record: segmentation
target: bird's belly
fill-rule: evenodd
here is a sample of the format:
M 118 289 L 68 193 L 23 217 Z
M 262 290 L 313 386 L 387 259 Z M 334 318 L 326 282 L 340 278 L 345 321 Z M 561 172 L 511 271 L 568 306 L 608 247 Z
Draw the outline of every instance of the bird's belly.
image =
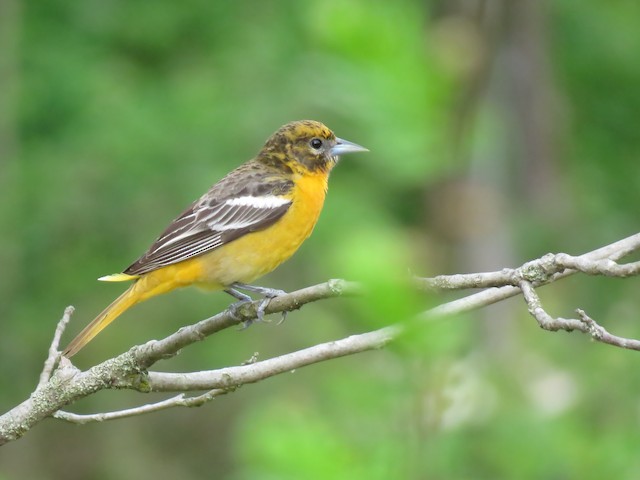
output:
M 248 234 L 228 244 L 225 249 L 217 250 L 206 255 L 205 264 L 205 271 L 206 281 L 216 284 L 229 285 L 235 282 L 249 283 L 257 278 L 270 272 L 293 255 L 306 238 L 310 235 L 315 222 L 307 221 L 302 224 L 292 225 L 284 216 L 281 221 L 265 230 Z

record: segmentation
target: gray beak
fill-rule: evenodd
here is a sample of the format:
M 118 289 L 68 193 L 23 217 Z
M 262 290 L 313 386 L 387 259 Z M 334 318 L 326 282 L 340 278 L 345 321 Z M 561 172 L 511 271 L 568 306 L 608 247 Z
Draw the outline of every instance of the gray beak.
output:
M 336 144 L 331 148 L 330 153 L 331 156 L 338 156 L 349 153 L 362 152 L 368 152 L 368 149 L 352 142 L 336 137 Z

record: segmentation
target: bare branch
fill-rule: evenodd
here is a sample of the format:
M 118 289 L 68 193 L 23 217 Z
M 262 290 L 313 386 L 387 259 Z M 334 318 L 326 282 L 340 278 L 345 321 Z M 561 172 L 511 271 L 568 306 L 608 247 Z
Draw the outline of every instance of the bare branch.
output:
M 192 397 L 188 397 L 184 394 L 180 394 L 170 398 L 157 402 L 127 409 L 111 412 L 92 414 L 77 414 L 70 412 L 60 410 L 52 414 L 54 418 L 77 424 L 84 424 L 114 420 L 151 413 L 170 408 L 179 407 L 199 407 L 219 396 L 230 391 L 219 389 L 217 390 L 212 390 L 204 394 Z
M 50 364 L 55 362 L 58 339 L 54 338 L 50 352 L 42 378 L 48 378 L 22 403 L 0 417 L 0 445 L 18 438 L 43 419 L 55 415 L 69 421 L 101 421 L 155 411 L 173 406 L 191 406 L 204 403 L 239 386 L 257 381 L 307 365 L 384 346 L 399 335 L 406 327 L 399 325 L 349 337 L 251 364 L 211 371 L 177 374 L 146 371 L 157 361 L 172 357 L 181 349 L 227 327 L 255 318 L 257 301 L 240 308 L 237 319 L 226 311 L 197 323 L 183 328 L 163 339 L 150 341 L 82 372 L 75 368 L 68 359 L 61 357 L 58 368 L 50 374 Z M 555 319 L 544 311 L 535 288 L 582 271 L 590 274 L 624 276 L 637 274 L 639 269 L 635 264 L 619 265 L 615 262 L 640 248 L 640 233 L 577 257 L 560 254 L 549 254 L 515 269 L 469 275 L 443 276 L 422 283 L 428 287 L 447 288 L 491 288 L 435 308 L 421 315 L 420 319 L 429 319 L 476 309 L 523 292 L 529 309 L 542 327 L 551 330 L 578 330 L 589 334 L 598 341 L 625 348 L 637 349 L 638 341 L 613 336 L 585 314 L 579 312 L 579 319 Z M 205 389 L 207 393 L 194 397 L 177 396 L 171 399 L 131 409 L 90 416 L 79 416 L 66 412 L 56 413 L 63 407 L 100 390 L 112 388 L 128 388 L 143 392 Z M 342 295 L 359 293 L 362 289 L 356 284 L 340 280 L 333 280 L 275 298 L 267 306 L 266 313 L 295 310 L 306 303 Z
M 211 389 L 226 389 L 252 383 L 283 373 L 316 363 L 369 350 L 381 348 L 397 336 L 401 331 L 401 327 L 386 327 L 382 329 L 352 336 L 339 340 L 316 345 L 302 350 L 246 365 L 231 367 L 215 370 L 187 373 L 148 372 L 147 380 L 150 391 L 189 391 Z M 137 388 L 137 383 L 133 381 L 121 386 L 125 386 L 129 388 Z
M 67 326 L 74 311 L 74 306 L 68 306 L 65 310 L 63 316 L 59 322 L 54 333 L 54 335 L 48 351 L 48 356 L 45 361 L 43 369 L 41 373 L 37 389 L 42 387 L 51 377 L 53 371 L 60 357 L 60 353 L 58 349 L 62 335 Z
M 61 408 L 79 399 L 104 389 L 116 388 L 120 379 L 137 377 L 149 367 L 159 360 L 169 358 L 174 355 L 182 348 L 225 328 L 256 318 L 256 310 L 260 302 L 256 301 L 242 306 L 235 316 L 226 311 L 190 326 L 182 328 L 173 334 L 161 340 L 148 342 L 144 345 L 134 347 L 121 355 L 105 361 L 83 372 L 74 367 L 69 360 L 64 357 L 60 358 L 60 364 L 51 377 L 41 388 L 35 390 L 29 398 L 0 417 L 0 446 L 10 441 L 18 439 L 27 431 L 43 419 L 52 415 Z M 325 283 L 306 288 L 272 299 L 266 309 L 266 313 L 273 313 L 294 310 L 309 302 L 359 292 L 359 285 L 341 280 L 331 280 Z M 144 391 L 144 378 L 140 377 L 142 382 L 135 388 L 140 391 Z
M 201 406 L 219 396 L 234 391 L 239 386 L 256 382 L 286 372 L 292 372 L 301 367 L 339 357 L 377 348 L 381 348 L 394 338 L 401 330 L 394 327 L 388 327 L 376 331 L 350 337 L 340 340 L 314 346 L 303 350 L 262 361 L 240 366 L 200 372 L 182 373 L 148 372 L 145 383 L 146 387 L 141 390 L 159 392 L 179 391 L 183 392 L 210 389 L 207 393 L 193 397 L 187 397 L 183 394 L 158 402 L 113 412 L 81 415 L 59 410 L 53 416 L 58 419 L 80 424 L 119 419 L 153 412 L 178 406 L 185 407 Z M 118 388 L 130 388 L 140 390 L 141 382 L 129 378 L 129 382 L 118 383 Z
M 479 273 L 444 275 L 440 275 L 429 278 L 414 278 L 416 286 L 425 290 L 456 290 L 476 288 L 487 288 L 513 286 L 518 286 L 520 279 L 530 280 L 536 287 L 579 272 L 591 275 L 602 275 L 614 277 L 626 277 L 640 274 L 640 262 L 619 265 L 616 261 L 631 253 L 640 250 L 640 234 L 636 234 L 612 244 L 579 256 L 573 256 L 563 253 L 553 254 L 549 253 L 538 259 L 530 261 L 517 268 L 505 268 L 499 271 Z M 510 289 L 505 289 L 507 297 L 496 295 L 496 301 L 519 294 L 519 289 Z
M 417 287 L 425 290 L 455 290 L 475 288 L 483 288 L 498 287 L 512 284 L 512 278 L 514 270 L 506 268 L 500 271 L 479 273 L 444 275 L 440 275 L 429 278 L 415 278 L 415 283 Z
M 622 348 L 640 351 L 640 341 L 635 339 L 629 339 L 611 334 L 603 327 L 597 323 L 582 310 L 577 308 L 576 312 L 580 318 L 581 321 L 587 325 L 590 335 L 597 341 Z
M 561 253 L 556 255 L 555 261 L 558 265 L 591 275 L 601 275 L 613 277 L 619 277 L 623 278 L 640 274 L 640 262 L 635 262 L 621 265 L 609 258 L 592 260 L 587 258 L 580 257 L 576 257 L 566 254 Z
M 479 273 L 466 275 L 441 276 L 426 280 L 443 288 L 461 288 L 466 285 L 475 288 L 497 285 L 506 285 L 501 288 L 492 288 L 437 307 L 423 314 L 422 320 L 469 311 L 499 301 L 522 291 L 531 313 L 543 328 L 551 331 L 564 330 L 578 330 L 595 336 L 596 331 L 601 339 L 609 339 L 604 343 L 631 348 L 635 341 L 611 335 L 593 321 L 553 318 L 543 309 L 532 282 L 522 277 L 534 279 L 540 284 L 553 281 L 552 277 L 565 272 L 569 269 L 594 272 L 605 267 L 616 269 L 617 264 L 612 261 L 593 259 L 587 256 L 575 257 L 564 254 L 548 254 L 541 258 L 527 263 L 516 269 L 504 269 L 498 272 Z M 307 349 L 259 362 L 251 362 L 247 365 L 207 371 L 183 373 L 148 372 L 135 377 L 129 377 L 126 382 L 116 384 L 120 388 L 131 388 L 146 392 L 191 391 L 210 389 L 218 395 L 242 385 L 259 381 L 300 367 L 334 358 L 384 346 L 403 330 L 400 325 L 365 334 L 352 336 L 339 341 L 315 346 Z M 99 421 L 155 411 L 155 404 L 109 413 L 107 419 L 99 415 L 85 417 Z M 175 403 L 178 407 L 184 397 L 175 397 L 166 403 L 160 402 L 158 408 L 168 408 Z M 305 295 L 311 294 L 316 288 L 304 289 Z M 359 287 L 351 284 L 351 291 L 355 293 Z M 630 269 L 620 273 L 629 275 Z
M 131 350 L 140 369 L 146 369 L 159 360 L 169 358 L 179 352 L 180 349 L 201 340 L 214 333 L 237 324 L 256 319 L 256 314 L 260 301 L 243 304 L 234 315 L 228 310 L 189 326 L 183 327 L 175 333 L 161 340 L 153 340 Z M 310 302 L 339 296 L 356 294 L 361 291 L 361 287 L 356 283 L 338 279 L 333 279 L 326 282 L 273 298 L 266 307 L 265 314 L 296 310 Z
M 622 337 L 611 334 L 603 327 L 590 317 L 581 309 L 576 309 L 579 319 L 554 318 L 547 313 L 542 306 L 541 300 L 530 283 L 524 280 L 520 283 L 524 299 L 527 304 L 529 312 L 536 320 L 543 329 L 551 331 L 565 330 L 569 332 L 576 330 L 588 334 L 596 341 L 618 347 L 637 351 L 640 350 L 640 341 Z
M 520 288 L 511 286 L 506 286 L 498 288 L 491 288 L 437 306 L 420 314 L 419 318 L 427 320 L 432 318 L 449 316 L 476 310 L 520 294 Z
M 542 306 L 541 300 L 530 282 L 523 280 L 519 283 L 524 299 L 527 304 L 529 313 L 536 319 L 541 328 L 550 331 L 556 331 L 560 330 L 571 331 L 576 330 L 588 333 L 586 326 L 583 322 L 574 319 L 554 318 L 547 313 Z
M 259 362 L 252 362 L 239 366 L 207 371 L 184 373 L 151 372 L 140 374 L 145 379 L 135 378 L 128 378 L 126 382 L 119 382 L 116 387 L 133 389 L 144 392 L 152 391 L 156 392 L 195 391 L 210 389 L 207 393 L 194 397 L 187 397 L 183 394 L 159 402 L 113 412 L 81 415 L 59 410 L 53 416 L 58 419 L 80 424 L 119 419 L 153 412 L 178 406 L 189 407 L 199 406 L 221 395 L 235 391 L 239 386 L 256 382 L 286 372 L 292 372 L 299 368 L 331 359 L 373 349 L 381 348 L 401 332 L 400 327 L 387 327 L 376 331 L 351 336 L 341 340 L 317 345 L 309 348 Z

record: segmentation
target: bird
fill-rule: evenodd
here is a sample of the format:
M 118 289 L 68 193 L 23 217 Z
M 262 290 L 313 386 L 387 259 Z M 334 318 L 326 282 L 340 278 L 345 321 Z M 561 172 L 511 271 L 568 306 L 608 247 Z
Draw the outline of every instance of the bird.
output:
M 146 252 L 122 272 L 98 278 L 108 282 L 132 282 L 128 289 L 109 305 L 70 342 L 63 352 L 64 357 L 72 357 L 106 327 L 132 306 L 175 289 L 193 285 L 226 292 L 237 300 L 231 307 L 232 314 L 242 304 L 253 300 L 246 292 L 262 295 L 262 299 L 257 308 L 257 319 L 262 320 L 269 300 L 286 292 L 281 290 L 252 285 L 253 281 L 270 272 L 292 256 L 312 232 L 322 210 L 327 191 L 329 174 L 343 154 L 369 151 L 364 147 L 338 137 L 320 121 L 301 120 L 287 123 L 270 136 L 258 154 L 226 175 L 176 218 L 152 244 Z

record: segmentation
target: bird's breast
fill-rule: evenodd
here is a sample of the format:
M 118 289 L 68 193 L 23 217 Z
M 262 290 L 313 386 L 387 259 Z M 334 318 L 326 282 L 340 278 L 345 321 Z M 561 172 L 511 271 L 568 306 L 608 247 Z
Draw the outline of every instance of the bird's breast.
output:
M 288 211 L 274 224 L 263 230 L 247 234 L 204 256 L 207 281 L 215 284 L 228 285 L 235 282 L 248 283 L 269 272 L 292 256 L 312 231 L 318 219 L 323 206 L 327 187 L 327 175 L 318 173 L 294 178 L 295 185 L 289 195 L 292 203 Z

